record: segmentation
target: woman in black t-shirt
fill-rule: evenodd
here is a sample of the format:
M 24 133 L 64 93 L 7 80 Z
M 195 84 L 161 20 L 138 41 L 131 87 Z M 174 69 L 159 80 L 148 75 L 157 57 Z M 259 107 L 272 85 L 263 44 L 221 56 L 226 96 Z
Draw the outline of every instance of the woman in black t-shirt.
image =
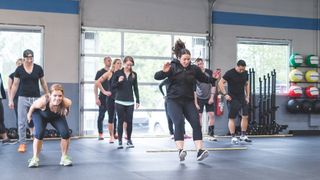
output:
M 19 140 L 20 146 L 19 144 L 18 152 L 24 153 L 26 150 L 26 138 L 27 118 L 27 111 L 35 100 L 40 97 L 39 79 L 45 94 L 48 94 L 48 89 L 47 84 L 44 78 L 44 73 L 42 67 L 38 65 L 33 62 L 34 55 L 32 51 L 28 49 L 23 52 L 24 62 L 22 63 L 24 64 L 16 68 L 14 80 L 12 87 L 9 102 L 9 108 L 12 109 L 14 108 L 14 103 L 13 99 L 16 94 L 18 89 L 20 89 L 18 100 L 18 128 Z

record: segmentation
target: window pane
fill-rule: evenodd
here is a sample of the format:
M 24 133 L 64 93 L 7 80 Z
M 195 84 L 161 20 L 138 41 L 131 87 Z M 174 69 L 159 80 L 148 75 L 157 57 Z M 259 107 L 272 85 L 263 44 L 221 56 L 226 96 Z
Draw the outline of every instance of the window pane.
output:
M 98 108 L 98 107 L 95 102 L 94 88 L 94 84 L 92 83 L 87 83 L 85 84 L 84 85 L 84 94 L 83 99 L 84 97 L 84 103 L 83 107 L 86 109 L 91 109 Z
M 164 109 L 164 103 L 162 94 L 160 93 L 158 85 L 139 85 L 139 91 L 141 107 L 138 109 Z M 163 87 L 164 91 L 165 93 L 165 87 Z M 160 85 L 160 82 L 159 83 Z
M 97 57 L 85 57 L 84 60 L 84 81 L 93 81 L 95 80 L 95 76 L 98 70 L 99 70 L 104 67 L 103 58 Z
M 181 39 L 184 43 L 185 41 L 186 48 L 190 51 L 191 55 L 191 58 L 199 58 L 206 59 L 206 38 L 204 37 L 189 36 L 175 35 L 174 38 L 174 43 L 179 39 Z
M 267 75 L 269 73 L 275 68 L 277 75 L 277 82 L 276 80 L 277 88 L 277 93 L 286 93 L 287 89 L 288 79 L 288 62 L 290 51 L 289 45 L 274 45 L 270 43 L 270 45 L 265 44 L 260 45 L 255 42 L 251 44 L 247 43 L 245 44 L 238 43 L 238 59 L 244 59 L 247 63 L 247 69 L 251 68 L 255 69 L 256 88 L 256 92 L 258 92 L 259 81 L 259 77 L 263 77 L 263 75 Z
M 95 31 L 86 31 L 84 35 L 85 36 L 84 45 L 84 53 L 87 54 L 95 54 L 93 53 L 100 54 L 115 54 L 120 55 L 121 51 L 121 33 L 119 32 L 96 31 Z
M 7 31 L 0 31 L 0 70 L 2 77 L 3 83 L 5 88 L 7 88 L 7 84 L 8 78 L 7 78 L 11 73 L 15 71 L 16 67 L 16 60 L 23 57 L 23 51 L 27 49 L 31 49 L 34 53 L 34 62 L 42 66 L 43 65 L 42 52 L 42 33 L 38 32 L 23 32 L 23 30 L 18 32 L 12 31 L 5 30 Z
M 135 72 L 137 72 L 138 77 L 138 81 L 139 83 L 144 82 L 155 82 L 154 76 L 155 72 L 162 70 L 163 65 L 165 62 L 165 60 L 155 59 L 140 59 L 136 58 L 135 61 L 135 65 L 133 68 Z M 170 59 L 166 60 L 169 61 L 170 61 Z
M 124 54 L 134 56 L 157 56 L 170 57 L 171 55 L 171 36 L 169 35 L 152 34 L 132 33 L 125 33 L 124 38 Z

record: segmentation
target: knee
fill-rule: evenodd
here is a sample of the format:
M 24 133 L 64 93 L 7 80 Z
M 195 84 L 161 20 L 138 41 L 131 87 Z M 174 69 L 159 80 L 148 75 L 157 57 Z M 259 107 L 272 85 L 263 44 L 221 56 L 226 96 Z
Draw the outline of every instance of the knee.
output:
M 60 133 L 62 139 L 69 139 L 70 138 L 70 134 L 68 130 L 65 130 Z
M 35 130 L 34 135 L 35 138 L 39 140 L 43 140 L 44 136 L 45 130 L 41 130 L 39 131 Z

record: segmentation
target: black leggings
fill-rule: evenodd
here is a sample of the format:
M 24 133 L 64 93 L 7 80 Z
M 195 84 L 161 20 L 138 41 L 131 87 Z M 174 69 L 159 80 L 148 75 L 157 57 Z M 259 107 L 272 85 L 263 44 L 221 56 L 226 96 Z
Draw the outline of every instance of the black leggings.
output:
M 114 125 L 114 134 L 116 134 L 117 122 L 116 114 L 115 109 L 115 100 L 111 98 L 108 98 L 107 102 L 108 118 L 108 123 L 113 123 Z
M 36 111 L 32 113 L 32 117 L 34 124 L 35 129 L 34 131 L 34 135 L 36 139 L 41 140 L 45 137 L 44 136 L 47 124 L 50 123 L 59 133 L 63 140 L 64 139 L 69 139 L 70 137 L 69 128 L 65 117 L 60 116 L 59 118 L 53 119 L 48 119 L 41 116 L 40 111 L 41 110 L 36 110 Z
M 193 130 L 193 140 L 202 140 L 202 135 L 201 128 L 199 120 L 199 115 L 193 100 L 175 99 L 168 99 L 167 102 L 167 107 L 169 115 L 173 122 L 175 127 L 174 135 L 175 141 L 183 141 L 184 139 L 184 128 L 185 120 L 184 121 L 185 117 L 190 124 Z
M 1 97 L 0 100 L 0 134 L 1 134 L 5 133 L 5 129 L 4 118 L 4 111 Z
M 119 141 L 122 141 L 123 127 L 123 123 L 124 121 L 127 122 L 127 135 L 128 140 L 131 140 L 132 128 L 133 113 L 134 109 L 134 105 L 127 106 L 119 104 L 116 103 L 116 109 L 118 117 L 118 133 Z
M 173 122 L 170 117 L 168 111 L 167 104 L 167 100 L 165 100 L 164 107 L 165 105 L 165 110 L 168 123 L 168 127 L 170 135 L 173 135 L 174 134 L 173 123 Z
M 99 134 L 102 134 L 103 132 L 103 119 L 104 121 L 106 110 L 107 112 L 106 96 L 102 95 L 98 97 L 100 98 L 99 99 L 101 103 L 101 105 L 99 107 L 99 112 L 97 126 L 98 124 L 98 130 Z

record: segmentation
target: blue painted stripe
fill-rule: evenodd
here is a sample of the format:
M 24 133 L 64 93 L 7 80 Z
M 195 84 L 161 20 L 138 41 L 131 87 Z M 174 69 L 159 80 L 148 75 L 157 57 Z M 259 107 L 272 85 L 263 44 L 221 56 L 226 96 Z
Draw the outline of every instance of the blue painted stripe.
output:
M 77 14 L 79 14 L 79 0 L 0 0 L 0 9 L 18 10 L 31 11 L 47 12 L 56 13 Z
M 309 18 L 293 17 L 282 16 L 262 15 L 254 14 L 240 13 L 226 12 L 218 11 L 214 11 L 213 14 L 213 22 L 211 23 L 218 24 L 236 25 L 253 26 L 265 27 L 278 28 L 296 29 L 315 30 L 320 30 L 318 25 L 320 20 L 318 19 Z

